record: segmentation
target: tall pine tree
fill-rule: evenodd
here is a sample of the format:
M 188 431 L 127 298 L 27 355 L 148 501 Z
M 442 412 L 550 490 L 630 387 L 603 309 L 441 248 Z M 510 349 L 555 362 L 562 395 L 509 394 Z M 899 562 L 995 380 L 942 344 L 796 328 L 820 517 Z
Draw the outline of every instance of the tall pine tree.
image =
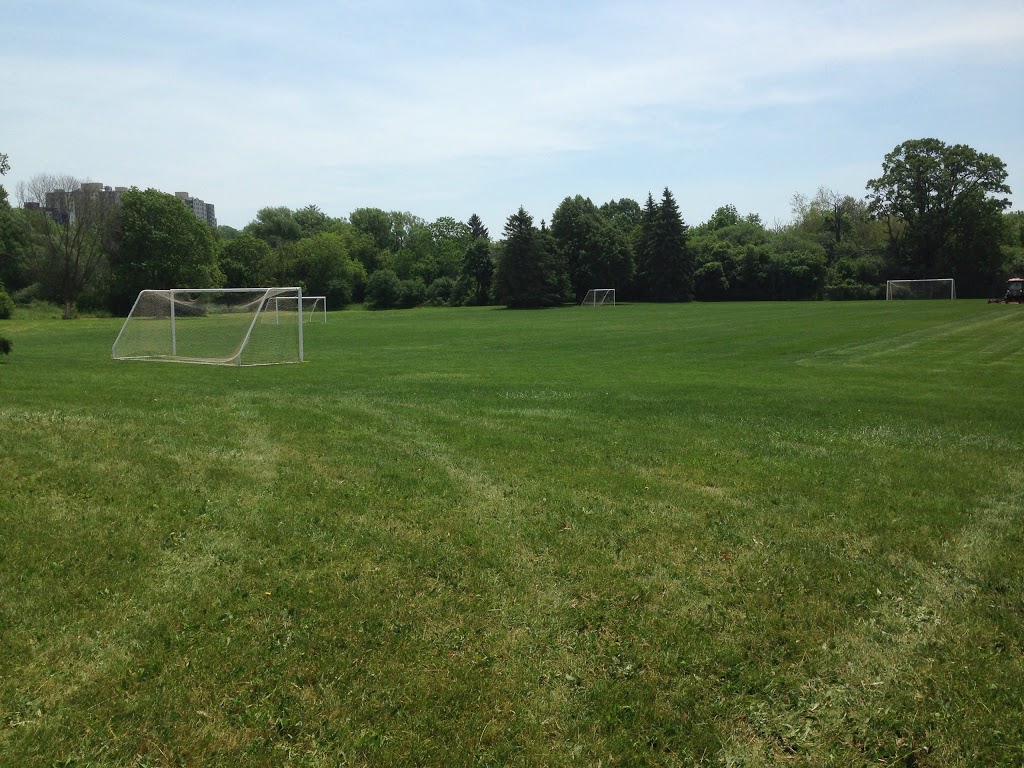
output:
M 666 186 L 660 203 L 656 205 L 650 193 L 642 215 L 640 238 L 637 246 L 638 286 L 641 297 L 654 301 L 663 302 L 691 301 L 693 297 L 694 259 L 688 245 L 688 228 L 681 217 L 678 206 L 670 190 Z
M 472 239 L 483 239 L 489 241 L 490 239 L 488 229 L 484 225 L 479 216 L 474 212 L 469 218 L 467 223 L 470 228 Z
M 505 240 L 502 245 L 495 275 L 495 292 L 498 302 L 512 308 L 529 308 L 557 306 L 565 301 L 569 292 L 569 282 L 564 263 L 557 257 L 550 234 L 534 227 L 532 218 L 521 206 L 517 213 L 509 217 L 504 229 Z

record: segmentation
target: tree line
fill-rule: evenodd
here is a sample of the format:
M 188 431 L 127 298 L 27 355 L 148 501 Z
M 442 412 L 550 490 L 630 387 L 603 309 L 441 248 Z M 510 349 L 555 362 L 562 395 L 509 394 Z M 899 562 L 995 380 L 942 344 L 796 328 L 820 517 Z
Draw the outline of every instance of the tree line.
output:
M 615 288 L 620 300 L 669 302 L 739 300 L 871 299 L 883 296 L 886 279 L 953 277 L 964 297 L 993 295 L 1008 276 L 1024 274 L 1024 213 L 1009 213 L 1006 165 L 997 157 L 934 139 L 907 140 L 884 157 L 880 176 L 867 182 L 867 196 L 859 198 L 822 187 L 812 196 L 794 195 L 791 222 L 767 227 L 759 215 L 723 205 L 703 224 L 687 225 L 669 188 L 641 203 L 627 198 L 597 204 L 582 195 L 566 197 L 547 220 L 538 222 L 523 207 L 509 216 L 496 239 L 476 214 L 464 222 L 445 216 L 430 223 L 410 213 L 363 207 L 334 218 L 313 205 L 298 209 L 266 206 L 241 231 L 224 225 L 212 230 L 173 195 L 134 188 L 118 196 L 84 194 L 76 179 L 40 176 L 18 187 L 22 202 L 42 204 L 48 191 L 63 189 L 65 217 L 37 208 L 12 208 L 0 186 L 0 282 L 19 303 L 39 298 L 60 303 L 69 318 L 79 309 L 126 314 L 140 289 L 299 285 L 307 295 L 325 295 L 331 309 L 362 302 L 372 309 L 496 304 L 516 308 L 556 306 L 581 299 L 591 288 Z

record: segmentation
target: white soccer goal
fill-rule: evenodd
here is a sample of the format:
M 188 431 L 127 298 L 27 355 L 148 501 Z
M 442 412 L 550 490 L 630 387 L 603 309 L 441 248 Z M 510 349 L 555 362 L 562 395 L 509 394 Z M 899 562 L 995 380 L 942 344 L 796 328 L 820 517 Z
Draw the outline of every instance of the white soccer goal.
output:
M 283 315 L 285 322 L 290 322 L 288 314 L 294 315 L 298 310 L 300 299 L 294 296 L 283 295 L 274 297 L 271 304 L 261 317 L 261 322 L 268 323 L 281 323 Z M 304 323 L 327 323 L 326 296 L 301 296 L 302 318 Z
M 596 306 L 609 305 L 614 306 L 616 302 L 615 289 L 589 289 L 580 306 Z
M 913 299 L 956 299 L 955 279 L 950 278 L 943 279 L 889 280 L 886 285 L 886 300 Z
M 302 297 L 300 288 L 268 288 L 143 290 L 139 295 L 112 348 L 113 359 L 159 360 L 226 365 L 262 365 L 303 361 Z M 281 313 L 276 322 L 264 323 L 259 321 L 266 313 L 273 312 L 276 298 L 290 298 L 295 311 Z

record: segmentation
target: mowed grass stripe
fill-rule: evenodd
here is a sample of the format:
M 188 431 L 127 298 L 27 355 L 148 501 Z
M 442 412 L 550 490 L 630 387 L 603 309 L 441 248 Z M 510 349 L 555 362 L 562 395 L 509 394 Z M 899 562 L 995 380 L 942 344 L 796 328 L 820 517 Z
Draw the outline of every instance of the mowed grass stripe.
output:
M 1024 316 L 1010 307 L 960 302 L 647 306 L 520 312 L 486 309 L 332 313 L 326 326 L 306 326 L 306 365 L 244 369 L 109 361 L 117 320 L 62 322 L 28 316 L 3 325 L 16 353 L 0 365 L 0 623 L 0 762 L 7 764 L 525 765 L 590 764 L 1015 764 L 1022 760 L 1024 562 L 1019 435 L 1013 412 L 1019 401 Z

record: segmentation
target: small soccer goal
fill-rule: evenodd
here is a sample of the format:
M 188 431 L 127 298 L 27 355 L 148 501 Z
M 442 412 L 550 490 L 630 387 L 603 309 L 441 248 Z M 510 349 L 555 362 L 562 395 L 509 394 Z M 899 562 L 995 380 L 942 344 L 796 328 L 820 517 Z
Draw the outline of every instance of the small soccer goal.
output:
M 290 322 L 289 316 L 296 314 L 301 300 L 303 323 L 316 323 L 327 324 L 326 296 L 304 296 L 300 299 L 294 296 L 278 296 L 271 299 L 271 304 L 261 316 L 261 323 L 281 323 L 283 317 L 285 322 Z
M 580 306 L 614 306 L 616 302 L 616 295 L 615 289 L 589 289 Z
M 923 299 L 956 299 L 955 279 L 950 278 L 940 279 L 888 280 L 886 286 L 886 300 Z
M 144 290 L 139 294 L 112 347 L 112 358 L 119 360 L 157 360 L 226 365 L 265 365 L 303 361 L 303 300 L 300 287 L 275 288 L 265 288 Z M 291 301 L 292 311 L 277 311 L 276 302 L 279 298 Z M 268 323 L 260 321 L 276 311 L 276 317 Z

